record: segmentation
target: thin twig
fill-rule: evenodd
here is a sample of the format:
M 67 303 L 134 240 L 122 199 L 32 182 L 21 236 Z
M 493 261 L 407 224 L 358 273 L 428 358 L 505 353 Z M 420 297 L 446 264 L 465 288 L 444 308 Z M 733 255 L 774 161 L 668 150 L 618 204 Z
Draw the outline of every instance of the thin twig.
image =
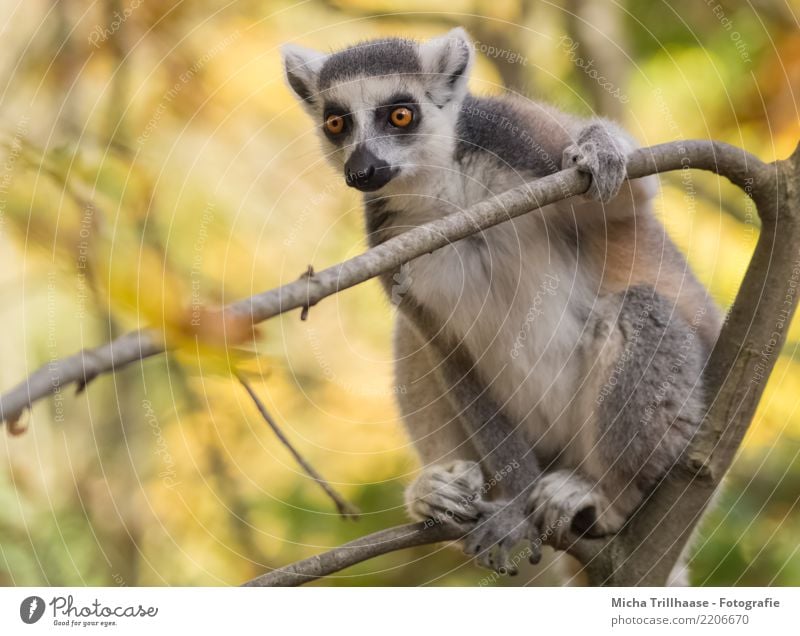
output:
M 263 403 L 259 398 L 245 378 L 239 373 L 234 374 L 252 399 L 264 420 L 273 431 L 281 443 L 286 447 L 306 473 L 319 485 L 333 502 L 343 519 L 358 519 L 360 513 L 359 509 L 345 500 L 327 481 L 300 453 L 292 444 L 271 416 Z

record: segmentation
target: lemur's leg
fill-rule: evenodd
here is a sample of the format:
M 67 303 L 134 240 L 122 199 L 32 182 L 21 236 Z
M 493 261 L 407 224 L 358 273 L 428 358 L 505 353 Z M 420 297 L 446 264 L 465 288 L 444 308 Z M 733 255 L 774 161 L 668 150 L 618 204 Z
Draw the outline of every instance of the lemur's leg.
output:
M 586 378 L 596 377 L 597 381 L 590 391 L 593 401 L 593 416 L 584 423 L 580 433 L 562 455 L 560 469 L 543 476 L 531 492 L 528 506 L 536 522 L 544 526 L 562 518 L 570 522 L 559 526 L 559 532 L 571 531 L 596 536 L 616 532 L 656 483 L 681 457 L 703 417 L 704 399 L 700 377 L 706 354 L 697 334 L 697 325 L 689 325 L 679 316 L 672 303 L 648 287 L 632 287 L 626 291 L 601 299 L 587 326 L 581 354 L 587 362 Z
M 402 314 L 397 315 L 394 332 L 395 376 L 395 392 L 402 418 L 413 443 L 424 465 L 467 459 L 475 461 L 479 459 L 460 422 L 458 411 L 453 407 L 437 371 L 437 359 L 429 344 L 422 339 Z
M 508 559 L 510 551 L 520 540 L 531 539 L 529 558 L 535 562 L 541 557 L 540 545 L 524 510 L 529 492 L 539 474 L 538 464 L 530 446 L 522 437 L 521 431 L 509 421 L 504 412 L 492 399 L 487 386 L 476 377 L 475 366 L 463 344 L 452 337 L 446 326 L 440 327 L 428 309 L 416 303 L 410 293 L 403 298 L 401 309 L 427 347 L 429 359 L 427 368 L 436 370 L 440 391 L 444 393 L 457 417 L 450 416 L 445 422 L 457 421 L 480 463 L 462 463 L 427 468 L 408 491 L 410 513 L 415 516 L 423 515 L 443 520 L 467 521 L 471 525 L 464 541 L 465 553 L 476 556 L 480 565 L 499 571 L 513 572 Z M 488 501 L 483 498 L 489 490 L 502 498 Z M 440 515 L 430 515 L 431 508 Z

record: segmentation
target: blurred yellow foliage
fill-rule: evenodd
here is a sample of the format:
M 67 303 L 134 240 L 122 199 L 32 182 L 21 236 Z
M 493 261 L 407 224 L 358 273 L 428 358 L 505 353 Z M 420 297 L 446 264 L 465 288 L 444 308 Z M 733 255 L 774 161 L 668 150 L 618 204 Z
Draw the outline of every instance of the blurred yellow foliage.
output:
M 800 125 L 791 91 L 800 76 L 800 35 L 778 10 L 758 17 L 749 6 L 729 10 L 745 44 L 738 46 L 704 2 L 687 6 L 680 17 L 669 6 L 636 0 L 602 14 L 607 22 L 579 21 L 557 4 L 478 0 L 415 0 L 400 7 L 387 0 L 319 0 L 301 3 L 145 3 L 111 33 L 110 0 L 86 7 L 76 0 L 30 4 L 23 13 L 0 8 L 7 25 L 0 71 L 9 84 L 2 103 L 5 163 L 0 161 L 0 293 L 5 295 L 2 383 L 6 388 L 38 366 L 133 328 L 154 326 L 164 330 L 175 352 L 94 381 L 80 397 L 62 393 L 34 408 L 29 434 L 6 441 L 0 488 L 0 582 L 19 584 L 235 584 L 273 567 L 404 520 L 401 491 L 418 466 L 394 407 L 390 342 L 391 308 L 373 281 L 313 307 L 306 323 L 294 312 L 267 322 L 257 333 L 217 311 L 227 303 L 295 279 L 311 264 L 323 268 L 365 249 L 359 198 L 325 162 L 307 116 L 284 85 L 278 47 L 289 41 L 327 50 L 367 38 L 396 35 L 425 38 L 463 24 L 477 41 L 519 54 L 514 64 L 480 50 L 470 87 L 481 94 L 502 92 L 504 83 L 522 94 L 586 113 L 607 98 L 569 56 L 561 37 L 568 32 L 630 99 L 613 113 L 646 145 L 696 137 L 730 141 L 765 159 L 787 156 L 800 138 Z M 790 452 L 800 440 L 796 320 L 731 479 L 735 494 L 710 521 L 697 560 L 697 582 L 763 584 L 779 573 L 782 584 L 800 581 L 795 541 L 775 529 L 800 527 L 793 501 L 800 470 Z M 740 191 L 708 174 L 693 173 L 689 183 L 680 175 L 663 175 L 657 213 L 721 306 L 731 304 L 758 236 L 757 218 Z M 454 550 L 419 550 L 362 565 L 326 584 L 475 584 L 483 575 Z M 230 370 L 244 372 L 293 443 L 364 515 L 358 524 L 341 522 L 330 503 L 267 428 Z M 614 55 L 611 66 L 591 49 L 590 36 L 610 30 L 625 36 L 601 48 Z M 545 581 L 546 568 L 529 569 L 522 580 Z M 747 564 L 762 548 L 772 561 Z

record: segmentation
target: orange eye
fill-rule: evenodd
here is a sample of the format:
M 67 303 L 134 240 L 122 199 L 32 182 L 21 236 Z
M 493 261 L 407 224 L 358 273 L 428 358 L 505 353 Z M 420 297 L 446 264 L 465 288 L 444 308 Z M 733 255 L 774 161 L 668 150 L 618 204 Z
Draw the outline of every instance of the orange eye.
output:
M 395 127 L 405 128 L 413 121 L 413 114 L 411 110 L 405 107 L 399 107 L 392 111 L 390 115 L 390 121 Z
M 336 115 L 330 115 L 326 118 L 325 123 L 326 129 L 332 134 L 336 135 L 342 132 L 344 128 L 344 118 L 340 116 Z

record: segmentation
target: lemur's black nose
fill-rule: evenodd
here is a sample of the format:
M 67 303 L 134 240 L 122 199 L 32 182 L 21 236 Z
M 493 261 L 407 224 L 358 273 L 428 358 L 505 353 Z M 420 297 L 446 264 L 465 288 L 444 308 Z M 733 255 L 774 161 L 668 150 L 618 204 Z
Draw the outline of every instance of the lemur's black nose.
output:
M 387 184 L 394 177 L 394 172 L 389 164 L 375 156 L 364 144 L 359 144 L 346 163 L 344 169 L 346 184 L 365 192 L 375 191 Z

